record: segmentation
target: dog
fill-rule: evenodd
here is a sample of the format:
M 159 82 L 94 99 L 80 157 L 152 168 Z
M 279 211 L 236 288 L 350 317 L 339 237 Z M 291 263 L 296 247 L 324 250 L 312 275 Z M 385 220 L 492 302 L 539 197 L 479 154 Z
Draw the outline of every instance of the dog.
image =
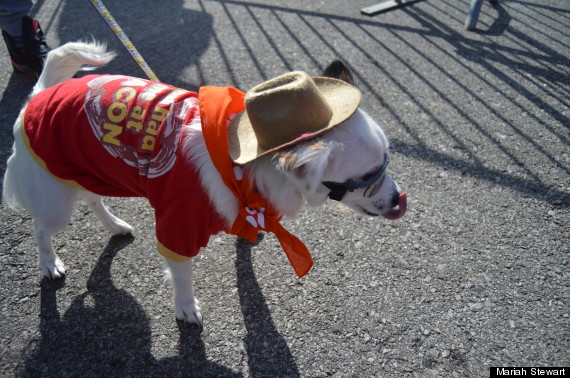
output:
M 238 110 L 220 122 L 221 141 L 208 142 L 203 124 L 212 117 L 202 114 L 210 102 L 204 102 L 197 94 L 162 84 L 125 76 L 103 75 L 72 79 L 80 70 L 103 66 L 115 57 L 103 44 L 75 42 L 66 44 L 50 52 L 38 81 L 14 125 L 14 146 L 4 178 L 3 199 L 11 208 L 22 208 L 32 214 L 40 265 L 45 276 L 54 279 L 63 277 L 66 269 L 52 247 L 51 237 L 68 225 L 75 200 L 82 199 L 112 234 L 128 234 L 134 232 L 131 226 L 111 213 L 102 202 L 102 196 L 145 196 L 155 209 L 159 247 L 173 280 L 176 317 L 187 322 L 202 324 L 202 316 L 193 292 L 191 256 L 172 254 L 171 248 L 185 250 L 184 242 L 192 245 L 193 254 L 206 244 L 209 237 L 193 231 L 212 223 L 213 232 L 233 230 L 238 222 L 254 236 L 268 224 L 278 228 L 281 217 L 295 217 L 304 204 L 320 207 L 329 197 L 364 215 L 397 219 L 406 213 L 406 195 L 386 171 L 388 163 L 388 141 L 381 127 L 360 107 L 360 92 L 352 86 L 352 74 L 342 62 L 334 61 L 318 79 L 299 72 L 287 74 L 262 84 L 244 94 L 234 89 L 223 89 L 224 93 L 230 93 Z M 266 204 L 255 209 L 242 205 L 243 201 L 216 164 L 226 164 L 240 181 Z M 82 143 L 73 135 L 67 135 L 63 142 L 52 140 L 73 127 L 99 139 Z M 57 116 L 62 109 L 79 100 L 84 101 L 80 107 L 87 116 Z M 284 249 L 305 247 L 296 238 L 280 228 Z M 77 159 L 65 155 L 74 145 L 87 150 L 98 148 L 101 156 L 89 153 Z M 138 182 L 125 189 L 125 175 L 111 172 L 116 166 L 123 166 Z M 171 186 L 181 192 L 169 204 L 164 204 L 162 189 Z M 153 189 L 148 182 L 162 179 L 167 171 L 179 175 Z M 43 160 L 51 159 L 53 154 L 58 156 L 62 174 Z M 137 146 L 128 146 L 118 137 L 133 138 L 136 133 L 140 139 Z M 183 166 L 192 166 L 192 178 L 176 168 L 175 159 Z M 205 203 L 210 205 L 205 220 L 195 213 Z M 40 122 L 48 131 L 48 137 L 34 135 Z M 302 253 L 305 264 L 300 276 L 306 273 L 313 262 Z M 179 219 L 188 219 L 190 226 L 178 227 Z M 210 151 L 224 145 L 222 157 Z M 106 108 L 100 108 L 105 96 L 111 96 Z M 67 178 L 66 170 L 74 170 L 76 179 Z M 163 154 L 167 149 L 176 150 L 175 156 Z M 159 95 L 152 108 L 143 108 Z M 31 148 L 32 139 L 37 139 L 37 151 Z M 42 149 L 56 148 L 42 157 Z M 309 90 L 308 94 L 299 95 L 296 90 Z M 175 241 L 165 246 L 161 238 Z M 279 127 L 264 135 L 276 123 Z M 179 241 L 188 232 L 191 238 Z M 94 182 L 92 191 L 86 183 Z M 160 104 L 172 106 L 169 111 Z M 85 160 L 80 167 L 76 161 Z

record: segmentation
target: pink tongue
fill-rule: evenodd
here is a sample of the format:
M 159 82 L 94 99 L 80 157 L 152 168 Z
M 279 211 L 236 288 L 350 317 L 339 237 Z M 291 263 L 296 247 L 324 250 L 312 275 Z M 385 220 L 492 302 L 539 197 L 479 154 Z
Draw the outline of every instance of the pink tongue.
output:
M 407 207 L 407 198 L 406 193 L 402 193 L 399 197 L 398 205 L 398 209 L 397 211 L 385 214 L 382 214 L 383 216 L 384 217 L 391 220 L 395 220 L 401 217 L 405 214 Z

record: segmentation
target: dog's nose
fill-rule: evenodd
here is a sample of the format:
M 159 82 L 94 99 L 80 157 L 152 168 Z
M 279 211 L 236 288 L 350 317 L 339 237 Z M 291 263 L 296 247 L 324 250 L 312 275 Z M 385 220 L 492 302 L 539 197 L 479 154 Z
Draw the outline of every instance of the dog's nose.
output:
M 402 192 L 396 197 L 392 197 L 392 208 L 388 212 L 381 214 L 386 218 L 392 220 L 398 219 L 404 215 L 407 209 L 407 195 Z M 396 198 L 398 200 L 393 200 Z
M 391 206 L 394 207 L 398 206 L 400 199 L 400 197 L 404 192 L 399 186 L 396 182 L 394 182 L 394 186 L 392 192 L 391 202 Z
M 394 191 L 396 192 L 393 192 L 391 200 L 391 207 L 395 207 L 398 206 L 399 200 L 399 198 L 401 194 L 402 193 L 398 191 Z

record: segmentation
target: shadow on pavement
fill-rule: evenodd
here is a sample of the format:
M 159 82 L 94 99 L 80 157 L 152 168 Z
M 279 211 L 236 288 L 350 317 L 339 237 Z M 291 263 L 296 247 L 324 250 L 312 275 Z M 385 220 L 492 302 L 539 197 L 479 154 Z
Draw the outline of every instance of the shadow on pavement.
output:
M 494 43 L 492 39 L 478 40 L 449 24 L 462 25 L 466 13 L 465 4 L 446 3 L 446 7 L 456 8 L 463 18 L 454 20 L 448 9 L 435 2 L 426 2 L 425 6 L 433 8 L 443 15 L 438 19 L 420 7 L 408 7 L 401 9 L 417 22 L 419 27 L 396 25 L 372 19 L 364 19 L 291 8 L 281 5 L 268 5 L 247 1 L 213 0 L 221 5 L 249 54 L 247 58 L 262 78 L 268 78 L 250 46 L 254 43 L 242 35 L 234 18 L 240 12 L 247 12 L 251 21 L 251 33 L 255 30 L 267 40 L 271 49 L 265 53 L 277 55 L 287 68 L 293 68 L 279 45 L 272 40 L 271 33 L 255 16 L 257 11 L 270 11 L 274 16 L 275 20 L 309 61 L 319 68 L 325 62 L 302 42 L 306 37 L 287 20 L 294 19 L 300 21 L 310 36 L 341 59 L 350 64 L 353 58 L 344 54 L 326 32 L 315 26 L 316 20 L 328 26 L 358 51 L 377 71 L 379 77 L 394 84 L 400 92 L 436 125 L 440 132 L 448 138 L 448 144 L 452 149 L 462 151 L 463 159 L 435 149 L 418 132 L 419 126 L 407 122 L 381 91 L 382 86 L 367 80 L 364 74 L 356 70 L 352 70 L 360 89 L 372 95 L 378 103 L 412 139 L 412 143 L 395 140 L 392 146 L 394 151 L 472 176 L 563 207 L 570 207 L 570 196 L 564 191 L 548 186 L 534 169 L 508 148 L 481 119 L 473 117 L 465 108 L 464 102 L 466 98 L 483 108 L 487 117 L 493 117 L 507 125 L 515 136 L 525 141 L 537 154 L 562 171 L 570 173 L 560 156 L 554 155 L 535 140 L 529 133 L 491 105 L 486 97 L 477 92 L 476 88 L 463 84 L 432 56 L 426 52 L 426 46 L 447 57 L 455 64 L 469 70 L 473 78 L 500 92 L 499 84 L 509 86 L 517 96 L 521 96 L 536 104 L 547 114 L 562 124 L 568 124 L 568 116 L 543 99 L 550 94 L 546 88 L 539 94 L 528 91 L 528 83 L 521 82 L 499 67 L 510 66 L 521 75 L 530 77 L 539 84 L 543 81 L 556 90 L 569 78 L 562 67 L 567 67 L 570 61 L 567 57 L 540 42 L 535 35 L 525 34 L 508 27 L 513 17 L 507 8 L 499 3 L 493 7 L 493 23 L 485 30 L 478 30 L 475 34 L 490 36 L 508 35 L 520 48 L 505 47 Z M 413 76 L 458 115 L 461 122 L 467 123 L 480 140 L 500 151 L 501 162 L 520 168 L 527 177 L 522 178 L 491 166 L 482 160 L 480 151 L 473 148 L 472 142 L 458 136 L 455 127 L 426 105 L 406 83 L 393 76 L 384 61 L 378 61 L 378 52 L 397 61 L 400 66 L 409 69 Z M 376 34 L 378 28 L 386 31 L 399 41 L 401 47 L 412 51 L 434 71 L 437 75 L 420 72 L 395 49 Z M 460 88 L 464 97 L 458 97 L 443 90 L 431 80 L 439 75 L 447 78 Z M 530 121 L 552 133 L 563 143 L 569 144 L 568 138 L 535 114 L 528 114 Z M 374 51 L 362 45 L 357 34 L 347 32 L 352 26 L 378 47 Z M 504 95 L 511 106 L 521 112 L 526 111 L 516 97 Z M 469 69 L 464 60 L 471 61 L 481 66 L 489 77 Z M 540 47 L 541 52 L 529 51 L 527 45 Z M 451 49 L 443 48 L 438 41 L 444 41 Z M 553 30 L 564 25 L 551 25 Z M 522 59 L 536 63 L 520 63 Z M 407 34 L 415 38 L 405 38 Z
M 255 276 L 253 268 L 252 248 L 264 238 L 262 233 L 254 245 L 245 239 L 239 238 L 236 243 L 237 258 L 236 259 L 237 283 L 240 303 L 247 332 L 244 342 L 248 358 L 250 376 L 279 376 L 296 377 L 300 376 L 295 362 L 287 343 L 279 333 L 272 319 L 271 314 Z
M 122 376 L 134 374 L 140 376 L 191 376 L 195 375 L 210 376 L 231 376 L 237 374 L 230 370 L 207 359 L 200 327 L 177 322 L 180 332 L 179 355 L 156 361 L 151 352 L 151 330 L 149 320 L 142 307 L 129 293 L 114 286 L 111 276 L 112 261 L 118 252 L 134 240 L 134 236 L 113 236 L 100 257 L 88 281 L 86 292 L 76 297 L 66 312 L 61 316 L 57 308 L 57 291 L 65 287 L 65 280 L 54 280 L 44 279 L 41 284 L 40 338 L 32 341 L 25 352 L 25 371 L 21 372 L 23 376 Z
M 213 34 L 212 16 L 203 10 L 187 9 L 183 0 L 158 2 L 149 1 L 127 2 L 106 2 L 107 7 L 120 26 L 161 81 L 173 85 L 190 90 L 197 90 L 203 83 L 201 77 L 193 78 L 191 82 L 184 80 L 183 71 L 189 67 L 198 65 L 202 55 L 209 45 Z M 58 34 L 62 42 L 95 39 L 108 42 L 110 48 L 120 54 L 104 71 L 146 78 L 144 73 L 108 27 L 103 19 L 88 1 L 65 0 L 60 17 Z M 76 19 L 89 18 L 91 29 L 75 28 L 69 25 L 76 25 Z
M 88 280 L 86 292 L 75 297 L 68 310 L 61 317 L 57 307 L 57 291 L 65 286 L 65 281 L 44 279 L 41 284 L 40 338 L 25 350 L 33 350 L 26 363 L 26 376 L 54 375 L 85 376 L 93 376 L 103 374 L 116 375 L 125 372 L 152 366 L 153 357 L 150 353 L 151 335 L 148 318 L 141 307 L 132 296 L 123 290 L 116 288 L 111 279 L 111 264 L 117 253 L 134 240 L 134 236 L 113 236 L 105 248 Z
M 67 311 L 62 316 L 57 307 L 57 292 L 65 286 L 65 280 L 51 280 L 44 278 L 41 283 L 40 337 L 30 342 L 23 355 L 25 370 L 18 372 L 25 376 L 122 376 L 128 374 L 140 374 L 144 376 L 238 376 L 242 375 L 208 359 L 204 343 L 201 337 L 202 327 L 177 321 L 180 337 L 178 345 L 178 355 L 157 360 L 151 353 L 152 339 L 149 319 L 141 306 L 132 295 L 114 285 L 111 275 L 111 265 L 118 252 L 134 240 L 134 236 L 112 236 L 87 281 L 87 291 L 75 298 Z M 243 239 L 238 239 L 236 249 L 238 256 L 236 260 L 238 291 L 247 333 L 244 342 L 248 359 L 250 376 L 300 376 L 293 357 L 285 341 L 276 328 L 254 273 L 251 251 L 253 244 Z

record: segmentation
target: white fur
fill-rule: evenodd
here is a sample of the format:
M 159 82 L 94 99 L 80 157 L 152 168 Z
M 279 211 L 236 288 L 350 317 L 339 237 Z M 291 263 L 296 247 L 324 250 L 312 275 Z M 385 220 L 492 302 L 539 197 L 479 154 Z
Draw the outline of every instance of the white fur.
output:
M 304 203 L 314 206 L 322 205 L 326 201 L 329 191 L 321 182 L 326 181 L 344 182 L 348 179 L 358 180 L 381 165 L 388 143 L 382 129 L 363 110 L 359 110 L 341 125 L 318 138 L 247 164 L 245 170 L 262 195 L 272 203 L 284 216 L 291 217 L 297 215 Z M 69 222 L 74 202 L 82 198 L 110 232 L 114 234 L 127 234 L 133 231 L 131 226 L 111 214 L 103 204 L 99 196 L 63 184 L 41 168 L 30 156 L 21 138 L 21 114 L 14 127 L 14 151 L 8 162 L 4 182 L 3 200 L 11 207 L 24 207 L 33 217 L 39 255 L 40 265 L 45 275 L 52 278 L 58 278 L 65 274 L 65 268 L 53 249 L 51 241 L 52 235 L 64 229 Z M 231 226 L 238 213 L 238 202 L 223 182 L 212 162 L 206 149 L 199 121 L 186 126 L 188 132 L 183 144 L 183 151 L 187 159 L 196 165 L 199 171 L 202 183 L 217 210 Z M 85 65 L 100 66 L 110 61 L 115 55 L 107 52 L 104 45 L 93 43 L 69 43 L 49 53 L 42 75 L 32 92 L 32 96 L 47 88 L 70 78 Z M 192 261 L 181 263 L 166 260 L 174 285 L 176 317 L 194 323 L 202 323 L 202 317 L 193 293 L 192 280 Z M 390 177 L 386 176 L 381 188 L 373 198 L 363 198 L 363 188 L 347 194 L 342 202 L 357 211 L 376 215 L 393 210 L 395 197 L 399 194 L 399 189 Z
M 51 86 L 65 81 L 72 77 L 80 70 L 90 70 L 96 67 L 106 64 L 112 60 L 117 55 L 113 52 L 108 52 L 105 44 L 94 42 L 90 43 L 72 42 L 64 45 L 54 50 L 49 53 L 40 76 L 37 83 L 33 89 L 32 96 Z

